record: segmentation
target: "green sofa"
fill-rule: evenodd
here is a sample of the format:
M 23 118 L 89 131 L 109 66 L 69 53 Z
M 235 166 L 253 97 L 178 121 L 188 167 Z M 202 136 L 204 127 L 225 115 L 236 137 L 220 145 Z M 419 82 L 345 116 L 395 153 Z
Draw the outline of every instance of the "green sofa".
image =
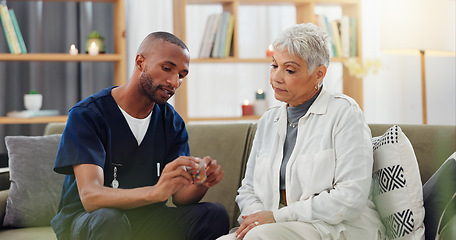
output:
M 225 176 L 223 180 L 209 191 L 202 201 L 221 202 L 227 209 L 232 226 L 237 225 L 237 218 L 240 212 L 235 202 L 235 198 L 242 179 L 256 129 L 256 124 L 246 123 L 236 123 L 232 124 L 188 124 L 190 150 L 193 156 L 211 156 L 221 164 L 225 172 Z M 456 149 L 456 126 L 420 125 L 399 125 L 412 143 L 418 162 L 423 185 Z M 50 227 L 34 227 L 13 229 L 0 227 L 0 239 L 56 239 Z M 3 221 L 9 186 L 8 172 L 0 173 L 0 222 Z M 64 124 L 59 123 L 47 124 L 44 135 L 56 134 L 63 132 Z M 372 136 L 380 136 L 392 125 L 370 124 Z M 453 216 L 453 225 L 456 223 Z

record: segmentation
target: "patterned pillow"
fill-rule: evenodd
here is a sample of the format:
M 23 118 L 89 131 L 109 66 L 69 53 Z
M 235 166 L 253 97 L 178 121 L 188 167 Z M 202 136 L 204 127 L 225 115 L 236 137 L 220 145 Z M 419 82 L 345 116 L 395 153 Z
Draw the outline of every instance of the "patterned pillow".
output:
M 424 239 L 424 214 L 422 184 L 418 165 L 414 151 L 410 142 L 399 126 L 394 125 L 381 136 L 372 138 L 374 157 L 372 197 L 387 232 L 388 239 Z

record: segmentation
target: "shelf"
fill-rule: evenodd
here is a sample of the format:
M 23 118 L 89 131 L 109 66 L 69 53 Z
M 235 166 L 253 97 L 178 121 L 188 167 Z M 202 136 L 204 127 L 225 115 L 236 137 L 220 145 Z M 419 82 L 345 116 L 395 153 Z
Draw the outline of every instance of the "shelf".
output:
M 255 5 L 259 6 L 266 5 L 272 6 L 277 5 L 291 5 L 295 7 L 296 15 L 296 23 L 316 23 L 316 6 L 340 6 L 343 15 L 356 17 L 358 20 L 357 43 L 358 57 L 352 57 L 360 61 L 362 58 L 362 36 L 361 31 L 362 27 L 361 0 L 173 0 L 173 20 L 174 34 L 185 42 L 187 38 L 187 33 L 186 24 L 187 16 L 186 5 L 220 5 L 224 11 L 227 11 L 233 14 L 235 20 L 233 34 L 231 56 L 226 58 L 220 58 L 190 59 L 191 63 L 211 64 L 230 63 L 234 64 L 239 63 L 271 63 L 271 58 L 264 57 L 254 58 L 240 58 L 239 49 L 239 42 L 242 37 L 238 30 L 239 24 L 242 24 L 238 18 L 238 9 L 244 5 Z M 220 120 L 224 121 L 239 120 L 245 120 L 245 118 L 192 118 L 188 116 L 188 94 L 187 83 L 185 80 L 179 89 L 180 93 L 175 96 L 175 102 L 174 106 L 185 121 L 216 121 Z M 363 103 L 363 79 L 357 78 L 349 75 L 345 66 L 342 67 L 343 75 L 343 93 L 355 99 L 362 109 Z M 337 63 L 342 63 L 349 59 L 344 57 L 333 57 L 330 62 Z
M 113 81 L 114 85 L 121 85 L 125 83 L 127 78 L 126 49 L 126 44 L 125 31 L 126 27 L 125 16 L 125 0 L 15 0 L 18 1 L 33 1 L 56 2 L 92 2 L 113 3 L 113 19 L 112 17 L 114 40 L 114 53 L 104 54 L 100 54 L 93 56 L 86 54 L 71 55 L 68 53 L 34 53 L 20 54 L 0 53 L 0 61 L 22 61 L 51 62 L 114 62 L 114 72 Z M 47 117 L 23 118 L 0 117 L 0 124 L 44 124 L 52 122 L 67 122 L 67 116 L 45 116 Z
M 251 4 L 254 5 L 277 5 L 288 4 L 292 5 L 301 4 L 307 4 L 311 3 L 318 4 L 330 4 L 334 5 L 349 4 L 359 4 L 359 0 L 187 0 L 187 4 L 196 4 L 200 5 L 209 4 L 228 4 L 234 2 L 247 5 Z
M 271 63 L 272 59 L 270 58 L 244 58 L 229 57 L 225 58 L 195 58 L 190 60 L 191 63 Z M 349 58 L 337 57 L 333 57 L 330 62 L 342 62 L 347 60 Z
M 251 116 L 233 117 L 219 117 L 193 118 L 188 118 L 188 121 L 191 122 L 211 121 L 253 121 L 251 120 L 255 121 L 259 120 L 261 116 L 251 115 Z
M 114 3 L 118 1 L 116 0 L 14 0 L 17 1 L 35 1 L 52 2 L 90 2 L 103 2 Z
M 121 54 L 101 54 L 93 56 L 92 55 L 84 54 L 73 55 L 61 53 L 40 53 L 18 54 L 2 53 L 0 56 L 0 61 L 54 61 L 58 62 L 63 61 L 69 62 L 73 61 L 77 62 L 81 61 L 95 61 L 99 62 L 112 61 L 114 62 L 123 60 Z
M 43 117 L 25 118 L 0 117 L 0 124 L 35 124 L 55 122 L 66 122 L 68 117 L 69 116 L 47 116 Z

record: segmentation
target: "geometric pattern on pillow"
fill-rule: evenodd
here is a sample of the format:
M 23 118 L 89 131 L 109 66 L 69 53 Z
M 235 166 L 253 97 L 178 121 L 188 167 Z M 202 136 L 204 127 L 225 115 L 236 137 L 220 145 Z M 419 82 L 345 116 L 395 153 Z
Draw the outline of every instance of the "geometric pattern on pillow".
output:
M 389 129 L 380 137 L 373 138 L 373 149 L 374 151 L 378 149 L 380 147 L 385 145 L 386 144 L 397 144 L 398 142 L 398 134 L 399 136 L 398 130 L 399 126 L 394 126 Z
M 405 211 L 399 212 L 394 213 L 394 214 L 387 217 L 383 220 L 388 227 L 386 228 L 391 230 L 389 231 L 391 232 L 387 232 L 387 234 L 390 239 L 399 238 L 407 235 L 413 232 L 414 224 L 413 212 L 409 209 L 406 209 Z
M 373 195 L 376 196 L 383 193 L 397 189 L 406 187 L 406 180 L 404 177 L 404 170 L 401 165 L 396 165 L 384 168 L 377 171 L 373 173 L 373 181 L 375 181 L 373 192 Z
M 372 186 L 371 197 L 377 208 L 379 214 L 386 229 L 386 234 L 389 239 L 424 239 L 424 212 L 422 187 L 418 164 L 414 152 L 412 145 L 399 126 L 394 125 L 381 136 L 372 138 L 374 158 L 374 162 L 372 178 Z

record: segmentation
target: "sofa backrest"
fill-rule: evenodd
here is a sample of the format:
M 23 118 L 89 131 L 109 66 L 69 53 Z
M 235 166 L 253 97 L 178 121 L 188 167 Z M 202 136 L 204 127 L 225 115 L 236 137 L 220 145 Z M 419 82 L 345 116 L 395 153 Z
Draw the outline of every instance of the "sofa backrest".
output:
M 213 187 L 206 194 L 202 201 L 218 202 L 224 205 L 230 217 L 231 225 L 236 224 L 235 220 L 240 213 L 234 199 L 243 177 L 245 162 L 250 152 L 250 145 L 253 138 L 253 124 L 226 124 L 220 125 L 208 124 L 204 125 L 198 124 L 189 124 L 187 128 L 189 135 L 189 140 L 190 152 L 192 156 L 199 157 L 210 156 L 219 163 L 224 171 L 224 178 L 220 183 Z
M 191 156 L 199 157 L 210 156 L 218 162 L 222 167 L 224 171 L 224 179 L 210 190 L 205 196 L 202 201 L 218 202 L 224 205 L 227 210 L 232 225 L 237 224 L 236 218 L 240 214 L 234 199 L 243 177 L 245 162 L 248 158 L 250 151 L 253 138 L 256 128 L 256 124 L 246 123 L 241 124 L 188 124 L 187 129 L 189 136 L 189 143 Z M 50 123 L 46 127 L 43 135 L 48 135 L 62 133 L 66 123 Z M 170 201 L 168 205 L 173 206 Z
M 237 194 L 238 189 L 244 176 L 245 167 L 250 151 L 255 133 L 257 124 L 247 123 L 239 123 L 237 124 L 188 124 L 187 128 L 189 135 L 189 143 L 192 156 L 199 157 L 210 156 L 217 160 L 219 164 L 223 167 L 225 175 L 224 180 L 210 190 L 203 199 L 203 201 L 216 202 L 222 203 L 226 208 L 228 212 L 232 226 L 236 226 L 239 214 L 239 210 L 234 200 Z M 412 144 L 419 164 L 422 181 L 423 185 L 429 178 L 456 149 L 456 126 L 426 125 L 399 125 Z M 393 124 L 369 124 L 373 136 L 381 136 Z M 45 130 L 45 134 L 53 134 L 62 132 L 65 125 L 63 122 L 56 124 L 49 124 Z

